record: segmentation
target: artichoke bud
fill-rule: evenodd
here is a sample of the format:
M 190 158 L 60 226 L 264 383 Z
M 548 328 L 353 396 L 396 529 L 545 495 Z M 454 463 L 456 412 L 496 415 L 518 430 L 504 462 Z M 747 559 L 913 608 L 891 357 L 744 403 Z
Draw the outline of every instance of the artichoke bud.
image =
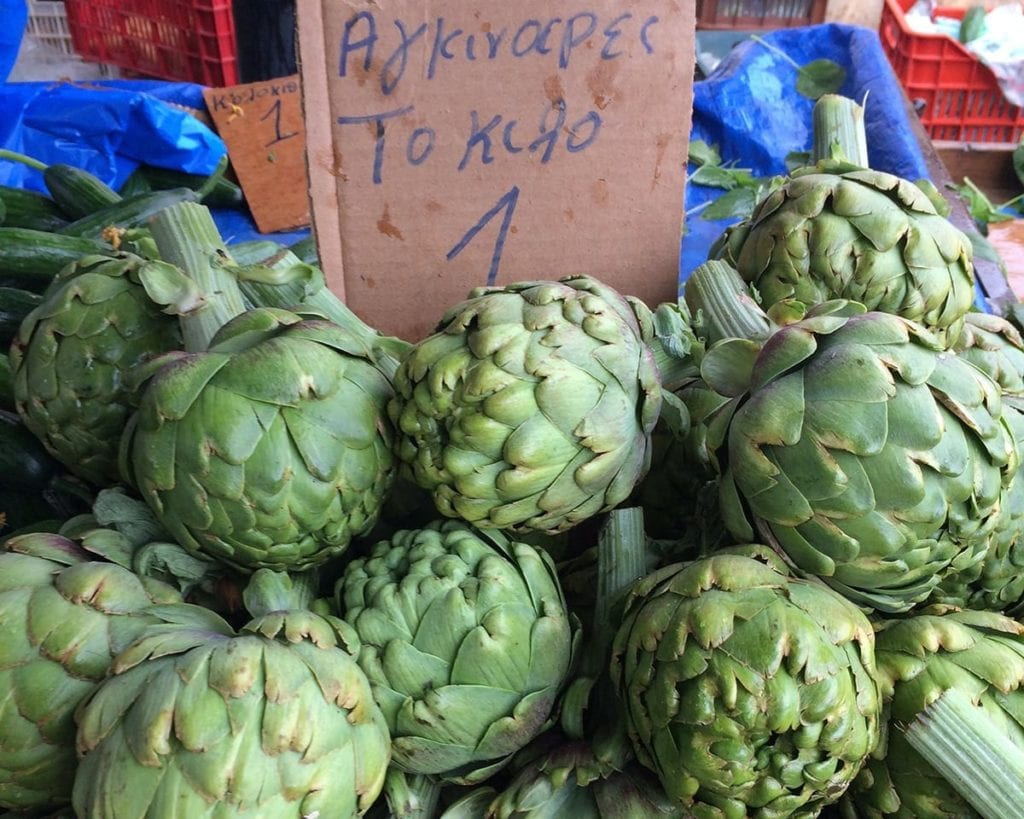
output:
M 161 522 L 185 548 L 248 573 L 263 568 L 294 572 L 309 570 L 344 552 L 353 538 L 371 530 L 395 476 L 391 426 L 385 408 L 393 390 L 388 378 L 346 330 L 331 323 L 281 309 L 261 308 L 243 313 L 220 328 L 207 352 L 188 354 L 153 375 L 122 445 L 123 467 Z
M 572 637 L 569 617 L 552 562 L 543 552 L 495 533 L 474 530 L 465 524 L 449 521 L 418 530 L 404 530 L 375 545 L 368 556 L 351 561 L 335 590 L 344 619 L 354 627 L 361 642 L 359 661 L 370 680 L 376 700 L 384 712 L 393 739 L 393 764 L 410 774 L 429 774 L 465 784 L 481 781 L 508 763 L 509 758 L 549 724 L 555 699 L 570 669 Z
M 0 670 L 0 683 L 10 700 L 3 719 L 3 741 L 0 745 L 0 807 L 11 809 L 37 809 L 69 803 L 75 763 L 75 711 L 108 674 L 116 656 L 157 619 L 151 614 L 156 604 L 179 603 L 182 597 L 171 587 L 158 581 L 141 578 L 119 564 L 99 561 L 78 542 L 62 534 L 32 533 L 9 539 L 0 555 L 0 610 L 3 614 L 4 661 Z
M 657 365 L 642 326 L 653 324 L 647 315 L 640 323 L 629 302 L 609 287 L 585 276 L 554 282 L 530 282 L 474 291 L 470 299 L 447 311 L 438 332 L 417 344 L 407 353 L 395 377 L 396 394 L 387 410 L 398 431 L 397 453 L 419 485 L 431 493 L 439 513 L 487 528 L 560 532 L 625 501 L 650 464 L 650 437 L 660 410 L 661 394 Z
M 80 709 L 78 743 L 81 760 L 72 801 L 79 815 L 106 817 L 159 813 L 162 805 L 174 805 L 177 815 L 201 818 L 224 815 L 253 817 L 359 816 L 366 812 L 381 792 L 389 758 L 389 738 L 383 716 L 373 701 L 368 682 L 351 655 L 339 646 L 332 621 L 307 612 L 275 612 L 256 619 L 237 634 L 212 611 L 182 604 L 155 609 L 164 622 L 151 627 L 120 655 L 113 674 Z M 287 783 L 287 787 L 267 787 L 267 782 Z
M 165 314 L 149 298 L 139 280 L 140 271 L 150 262 L 133 254 L 123 253 L 113 257 L 88 256 L 64 269 L 47 290 L 44 300 L 23 322 L 10 350 L 14 379 L 15 407 L 26 425 L 70 472 L 99 487 L 119 483 L 118 442 L 136 403 L 134 370 L 152 357 L 180 347 L 181 338 L 177 320 Z
M 718 807 L 729 804 L 729 814 L 812 815 L 841 796 L 878 742 L 881 705 L 875 674 L 873 630 L 862 611 L 820 583 L 792 578 L 767 548 L 749 545 L 689 563 L 665 567 L 635 584 L 613 645 L 611 673 L 625 708 L 627 725 L 638 759 L 656 774 L 670 799 L 694 815 L 715 815 Z
M 1024 725 L 1020 719 L 1024 709 L 1024 625 L 996 612 L 964 610 L 949 605 L 933 605 L 908 617 L 884 621 L 877 626 L 876 649 L 878 677 L 887 708 L 882 741 L 843 799 L 864 819 L 881 819 L 885 817 L 978 816 L 968 801 L 912 747 L 903 729 L 949 688 L 963 692 L 995 722 L 1003 736 L 1024 749 Z

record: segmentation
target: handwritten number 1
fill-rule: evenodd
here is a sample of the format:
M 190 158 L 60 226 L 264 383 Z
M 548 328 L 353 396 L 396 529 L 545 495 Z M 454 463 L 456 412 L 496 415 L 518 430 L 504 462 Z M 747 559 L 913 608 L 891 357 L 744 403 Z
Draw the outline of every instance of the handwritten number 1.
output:
M 487 279 L 488 286 L 494 286 L 496 282 L 505 242 L 511 225 L 512 217 L 516 207 L 520 190 L 517 186 L 513 186 L 499 199 L 495 205 L 482 216 L 447 254 L 446 258 L 450 261 L 459 255 L 462 251 L 489 222 L 504 210 L 504 215 L 498 233 L 493 252 Z
M 269 147 L 279 142 L 298 135 L 298 131 L 282 134 L 281 129 L 281 118 L 282 104 L 281 100 L 276 100 L 267 111 L 260 119 L 261 122 L 266 120 L 273 115 L 274 119 L 274 124 L 275 138 L 266 144 L 265 147 Z

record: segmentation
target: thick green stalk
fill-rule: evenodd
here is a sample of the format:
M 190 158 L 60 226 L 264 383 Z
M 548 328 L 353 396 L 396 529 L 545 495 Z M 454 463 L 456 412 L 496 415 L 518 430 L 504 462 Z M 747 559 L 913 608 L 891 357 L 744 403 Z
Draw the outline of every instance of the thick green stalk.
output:
M 862 168 L 869 168 L 868 150 L 863 107 L 851 99 L 836 94 L 828 94 L 821 97 L 816 103 L 813 110 L 813 138 L 812 163 L 834 160 L 852 164 Z
M 195 284 L 204 297 L 204 303 L 198 308 L 181 314 L 180 318 L 186 351 L 191 352 L 202 352 L 208 349 L 210 341 L 219 328 L 231 319 L 245 311 L 245 304 L 235 277 L 225 267 L 232 261 L 208 208 L 192 202 L 181 202 L 170 207 L 155 216 L 151 223 L 151 230 L 162 259 L 183 271 Z
M 986 819 L 1001 819 L 1024 816 L 1024 750 L 1007 737 L 981 707 L 974 705 L 966 694 L 956 689 L 949 689 L 923 711 L 906 729 L 906 736 L 911 745 Z
M 441 788 L 440 782 L 431 776 L 407 774 L 394 768 L 389 768 L 385 780 L 384 791 L 392 819 L 432 819 L 436 814 Z
M 568 688 L 562 710 L 562 728 L 572 738 L 584 738 L 584 712 L 588 709 L 593 713 L 600 714 L 602 720 L 612 720 L 613 712 L 606 713 L 598 708 L 598 703 L 605 699 L 608 657 L 615 630 L 612 614 L 613 609 L 633 583 L 646 574 L 646 540 L 642 509 L 638 507 L 614 509 L 607 516 L 601 528 L 598 539 L 598 577 L 592 633 L 586 642 L 578 673 Z
M 351 334 L 360 341 L 389 378 L 393 376 L 400 360 L 412 345 L 395 337 L 383 336 L 360 319 L 327 286 L 322 272 L 318 267 L 301 262 L 296 255 L 286 249 L 258 265 L 235 268 L 234 272 L 245 298 L 255 306 L 289 309 L 304 307 L 322 315 Z
M 709 347 L 721 339 L 740 338 L 755 341 L 765 341 L 773 330 L 773 324 L 765 312 L 755 301 L 747 285 L 737 271 L 725 261 L 709 260 L 694 270 L 685 283 L 685 300 L 694 318 L 694 328 Z
M 44 171 L 49 167 L 44 163 L 34 158 L 21 153 L 4 149 L 0 151 L 0 159 L 4 159 L 25 165 L 39 171 Z

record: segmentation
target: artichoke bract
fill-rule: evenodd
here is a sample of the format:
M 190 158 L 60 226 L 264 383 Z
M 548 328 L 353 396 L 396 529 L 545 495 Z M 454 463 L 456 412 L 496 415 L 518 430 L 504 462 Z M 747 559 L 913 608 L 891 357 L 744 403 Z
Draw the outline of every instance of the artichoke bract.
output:
M 102 256 L 84 258 L 61 273 L 46 294 L 44 301 L 24 320 L 11 348 L 16 407 L 25 424 L 72 473 L 102 488 L 119 482 L 117 459 L 119 438 L 133 409 L 135 398 L 130 375 L 135 367 L 153 356 L 180 348 L 181 340 L 177 319 L 161 312 L 148 298 L 137 276 L 147 260 L 124 252 L 113 258 Z
M 336 588 L 339 611 L 358 633 L 361 643 L 359 662 L 369 678 L 376 699 L 385 714 L 393 741 L 393 764 L 408 773 L 436 775 L 462 784 L 481 781 L 500 768 L 548 724 L 557 694 L 570 668 L 572 635 L 568 613 L 550 557 L 527 544 L 510 541 L 498 532 L 478 532 L 459 522 L 449 521 L 423 529 L 402 531 L 374 546 L 369 556 L 350 562 Z
M 933 335 L 916 323 L 851 302 L 833 300 L 804 310 L 802 305 L 777 305 L 772 314 L 787 320 L 761 339 L 721 338 L 711 345 L 702 364 L 702 375 L 713 390 L 732 399 L 719 456 L 724 462 L 719 494 L 724 522 L 738 541 L 763 539 L 803 573 L 816 575 L 852 601 L 887 612 L 902 612 L 926 600 L 939 583 L 960 572 L 973 572 L 989 548 L 1005 492 L 1018 468 L 1019 454 L 999 385 L 973 365 L 942 348 Z M 737 275 L 722 262 L 712 262 L 697 269 L 687 284 L 688 299 L 710 302 L 709 315 L 734 296 L 731 286 L 718 282 Z M 735 303 L 738 310 L 760 308 Z
M 525 282 L 498 289 L 478 289 L 444 316 L 438 332 L 412 347 L 395 376 L 396 395 L 388 409 L 398 431 L 397 452 L 421 487 L 431 492 L 439 512 L 488 528 L 559 532 L 624 501 L 649 467 L 651 433 L 659 414 L 661 399 L 657 367 L 648 343 L 650 311 L 590 277 L 581 276 L 556 282 Z
M 666 567 L 635 584 L 614 643 L 611 671 L 626 712 L 627 723 L 638 759 L 656 773 L 668 795 L 696 817 L 792 816 L 811 817 L 841 796 L 879 741 L 881 701 L 875 679 L 874 636 L 866 616 L 851 603 L 818 582 L 792 578 L 768 548 L 744 547 L 689 563 Z
M 157 371 L 147 386 L 123 443 L 125 472 L 165 526 L 183 546 L 246 572 L 263 567 L 298 571 L 318 565 L 346 550 L 352 538 L 372 528 L 395 474 L 391 429 L 385 407 L 393 392 L 388 379 L 350 334 L 330 322 L 276 309 L 262 308 L 243 313 L 219 329 L 208 351 L 181 355 Z
M 346 647 L 352 637 L 338 619 L 300 610 L 269 612 L 254 619 L 238 633 L 211 611 L 185 604 L 154 609 L 165 622 L 150 627 L 116 659 L 111 676 L 79 710 L 78 750 L 82 758 L 74 785 L 73 806 L 82 819 L 243 817 L 284 819 L 310 817 L 357 817 L 366 811 L 381 792 L 388 762 L 389 740 L 384 720 L 371 695 L 368 682 Z
M 895 175 L 867 168 L 867 145 L 861 106 L 846 98 L 826 94 L 814 106 L 814 164 L 792 172 L 786 183 L 759 202 L 750 218 L 728 229 L 709 251 L 710 257 L 729 261 L 759 294 L 765 308 L 791 298 L 810 305 L 838 298 L 860 302 L 868 309 L 902 316 L 928 327 L 946 345 L 954 343 L 975 300 L 972 241 L 937 210 L 932 198 L 922 188 Z
M 104 562 L 83 549 L 77 542 L 60 534 L 36 533 L 10 538 L 0 554 L 0 688 L 4 693 L 0 717 L 0 806 L 8 808 L 39 808 L 69 803 L 76 762 L 74 713 L 84 699 L 92 693 L 109 672 L 114 657 L 156 620 L 146 613 L 153 605 L 180 601 L 178 593 L 162 583 L 143 580 L 119 564 Z
M 1002 735 L 1024 749 L 1024 625 L 995 612 L 961 610 L 934 605 L 911 617 L 883 622 L 875 634 L 878 677 L 886 705 L 887 735 L 845 796 L 853 815 L 866 819 L 896 818 L 924 819 L 936 816 L 974 817 L 978 815 L 950 783 L 920 756 L 908 741 L 901 727 L 909 724 L 947 689 L 957 688 L 994 720 Z

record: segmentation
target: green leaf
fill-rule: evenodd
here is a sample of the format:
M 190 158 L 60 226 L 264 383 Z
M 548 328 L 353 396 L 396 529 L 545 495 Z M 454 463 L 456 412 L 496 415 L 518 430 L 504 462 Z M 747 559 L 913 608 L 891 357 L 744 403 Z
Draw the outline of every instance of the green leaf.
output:
M 701 218 L 713 221 L 734 218 L 746 218 L 751 215 L 757 202 L 757 195 L 753 189 L 745 187 L 738 187 L 723 194 L 702 211 Z
M 804 96 L 815 100 L 825 95 L 838 92 L 846 79 L 846 71 L 842 66 L 832 60 L 820 59 L 811 62 L 798 69 L 797 91 Z
M 116 530 L 126 537 L 132 547 L 138 547 L 150 542 L 160 540 L 170 540 L 170 536 L 159 522 L 147 504 L 140 500 L 129 496 L 119 489 L 106 489 L 99 492 L 93 506 L 93 515 L 99 524 Z
M 736 171 L 719 166 L 703 165 L 696 170 L 688 179 L 691 184 L 720 188 L 726 190 L 731 190 L 740 184 Z
M 963 184 L 954 187 L 966 204 L 971 215 L 983 234 L 989 224 L 1012 220 L 1012 216 L 1001 212 L 1002 205 L 995 205 L 981 189 L 966 176 Z
M 976 4 L 971 6 L 964 15 L 959 28 L 958 35 L 959 42 L 965 44 L 970 42 L 975 39 L 983 33 L 985 26 L 986 9 L 982 6 Z
M 700 166 L 709 165 L 716 166 L 721 164 L 721 157 L 716 147 L 709 144 L 703 140 L 694 140 L 689 143 L 688 156 L 690 162 Z

